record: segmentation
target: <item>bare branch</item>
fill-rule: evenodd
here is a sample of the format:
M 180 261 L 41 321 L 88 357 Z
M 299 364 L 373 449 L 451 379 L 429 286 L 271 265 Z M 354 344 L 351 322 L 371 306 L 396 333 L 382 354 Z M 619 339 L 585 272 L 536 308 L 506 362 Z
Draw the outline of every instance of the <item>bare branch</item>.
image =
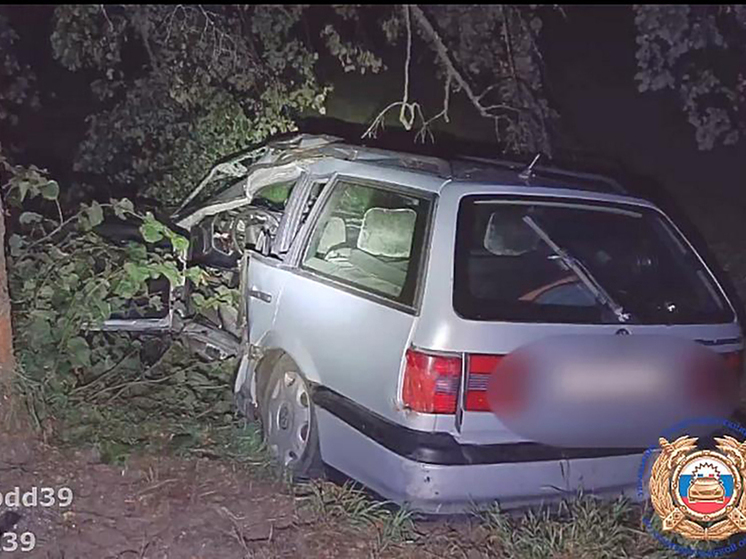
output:
M 482 105 L 480 99 L 474 92 L 472 88 L 465 78 L 456 68 L 451 58 L 448 50 L 439 34 L 434 28 L 420 7 L 416 5 L 411 5 L 410 9 L 415 20 L 428 38 L 445 70 L 465 93 L 467 97 L 480 115 L 489 118 L 495 118 Z M 505 105 L 501 109 L 518 113 L 522 111 L 517 108 Z
M 104 4 L 99 5 L 99 6 L 103 15 L 108 23 L 110 31 L 114 31 L 114 26 L 107 13 L 106 8 Z
M 515 62 L 515 47 L 511 33 L 516 15 L 506 6 L 499 6 L 502 22 L 500 35 L 504 44 L 507 58 L 503 75 L 497 77 L 495 82 L 477 94 L 466 75 L 459 70 L 454 57 L 439 32 L 419 5 L 403 5 L 402 9 L 406 28 L 406 52 L 404 72 L 404 87 L 401 99 L 386 106 L 376 117 L 363 135 L 364 138 L 374 136 L 385 124 L 385 118 L 391 110 L 398 109 L 398 120 L 406 130 L 412 130 L 417 120 L 422 121 L 414 141 L 434 139 L 431 127 L 433 123 L 443 118 L 448 123 L 451 88 L 457 92 L 461 90 L 480 116 L 492 120 L 498 143 L 506 130 L 510 132 L 511 124 L 515 127 L 525 126 L 526 119 L 533 120 L 542 130 L 542 139 L 547 140 L 543 115 L 535 116 L 530 109 L 535 96 L 530 86 L 518 74 Z M 437 65 L 443 70 L 444 76 L 443 106 L 438 113 L 428 118 L 424 117 L 421 105 L 411 99 L 410 85 L 412 57 L 413 26 L 435 54 Z M 489 97 L 506 79 L 516 84 L 510 88 L 510 96 L 515 98 L 515 104 L 505 100 L 505 94 Z M 506 139 L 511 142 L 514 134 L 510 133 Z M 526 25 L 519 13 L 520 25 Z
M 424 121 L 421 108 L 418 103 L 409 103 L 409 89 L 412 42 L 412 34 L 410 14 L 410 7 L 404 4 L 403 9 L 407 32 L 406 57 L 404 71 L 404 87 L 402 96 L 402 100 L 390 104 L 379 113 L 369 127 L 362 136 L 362 138 L 375 137 L 379 129 L 383 128 L 386 114 L 390 110 L 399 106 L 399 121 L 407 131 L 411 130 L 418 115 Z
M 372 138 L 376 136 L 379 129 L 384 127 L 385 116 L 390 110 L 395 108 L 403 104 L 403 101 L 398 101 L 390 104 L 381 111 L 376 117 L 367 130 L 363 133 L 362 138 Z
M 516 80 L 516 76 L 515 65 L 513 57 L 512 47 L 509 28 L 509 18 L 503 6 L 500 6 L 500 12 L 502 16 L 503 24 L 502 26 L 503 30 L 503 36 L 506 47 L 506 51 L 509 65 L 513 79 Z
M 420 141 L 424 143 L 427 136 L 434 142 L 434 136 L 430 128 L 431 124 L 441 118 L 443 118 L 447 123 L 450 122 L 449 113 L 450 94 L 452 78 L 451 74 L 446 74 L 446 81 L 444 85 L 444 96 L 443 107 L 441 111 L 432 117 L 426 120 L 423 117 L 423 123 L 421 128 L 415 137 L 415 141 Z
M 407 43 L 406 58 L 404 70 L 404 92 L 400 110 L 399 119 L 406 130 L 411 130 L 414 118 L 414 112 L 409 103 L 409 76 L 411 60 L 412 38 L 412 33 L 409 7 L 405 5 L 403 8 L 407 32 Z M 409 111 L 409 118 L 404 114 Z

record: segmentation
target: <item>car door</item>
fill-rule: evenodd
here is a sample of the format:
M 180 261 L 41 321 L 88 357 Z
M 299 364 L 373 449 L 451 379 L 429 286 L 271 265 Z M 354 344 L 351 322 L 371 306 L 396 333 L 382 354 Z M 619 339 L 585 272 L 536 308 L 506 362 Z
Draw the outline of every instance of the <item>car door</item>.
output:
M 274 319 L 275 343 L 293 357 L 309 380 L 338 397 L 345 398 L 385 416 L 395 416 L 395 399 L 401 363 L 416 316 L 422 280 L 421 276 L 433 203 L 431 196 L 391 184 L 338 176 L 330 185 L 315 219 L 310 223 L 302 242 L 296 268 L 283 279 L 282 302 Z
M 290 266 L 287 261 L 287 256 L 296 234 L 312 208 L 326 182 L 326 178 L 313 178 L 304 173 L 298 180 L 288 200 L 281 222 L 269 243 L 263 246 L 261 250 L 249 250 L 248 255 L 245 292 L 248 329 L 248 341 L 250 345 L 260 347 L 265 345 L 264 338 L 272 328 L 276 313 Z

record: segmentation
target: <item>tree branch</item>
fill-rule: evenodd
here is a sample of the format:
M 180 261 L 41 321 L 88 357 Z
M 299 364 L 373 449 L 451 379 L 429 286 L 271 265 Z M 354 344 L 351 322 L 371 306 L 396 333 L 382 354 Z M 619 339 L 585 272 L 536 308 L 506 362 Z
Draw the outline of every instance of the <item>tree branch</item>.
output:
M 432 25 L 423 11 L 418 5 L 411 5 L 410 9 L 415 20 L 423 31 L 434 49 L 437 56 L 448 74 L 458 85 L 481 116 L 488 118 L 496 118 L 481 103 L 481 99 L 473 90 L 468 82 L 455 66 L 451 58 L 448 50 L 441 37 Z M 502 110 L 511 111 L 517 113 L 521 112 L 521 109 L 506 105 L 495 106 Z
M 418 115 L 424 121 L 421 108 L 419 104 L 409 102 L 410 69 L 411 61 L 412 39 L 412 33 L 410 13 L 410 7 L 405 4 L 402 8 L 404 12 L 404 17 L 407 30 L 407 36 L 406 55 L 404 71 L 404 84 L 402 100 L 390 104 L 379 113 L 361 138 L 374 137 L 379 128 L 384 128 L 385 116 L 388 111 L 396 107 L 400 107 L 399 114 L 399 120 L 402 125 L 407 131 L 411 130 Z

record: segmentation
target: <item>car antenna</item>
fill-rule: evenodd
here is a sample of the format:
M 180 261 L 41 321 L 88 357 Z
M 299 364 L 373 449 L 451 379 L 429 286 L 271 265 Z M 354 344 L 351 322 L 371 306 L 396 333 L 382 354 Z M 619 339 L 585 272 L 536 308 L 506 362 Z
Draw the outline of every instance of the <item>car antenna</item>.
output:
M 542 154 L 538 152 L 537 154 L 529 165 L 518 175 L 521 179 L 526 181 L 530 180 L 533 175 L 533 169 L 536 164 L 540 158 Z

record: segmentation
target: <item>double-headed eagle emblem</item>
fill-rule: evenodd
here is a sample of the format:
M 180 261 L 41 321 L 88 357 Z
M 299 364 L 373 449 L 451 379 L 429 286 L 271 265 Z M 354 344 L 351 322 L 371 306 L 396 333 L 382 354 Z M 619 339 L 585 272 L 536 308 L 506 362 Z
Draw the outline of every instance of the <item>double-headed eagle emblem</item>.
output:
M 692 540 L 723 540 L 738 532 L 746 532 L 746 500 L 744 496 L 743 478 L 746 471 L 746 442 L 742 443 L 729 436 L 715 437 L 717 450 L 696 450 L 698 438 L 682 436 L 672 442 L 659 438 L 661 452 L 653 465 L 649 485 L 652 505 L 662 521 L 662 531 L 672 531 Z

